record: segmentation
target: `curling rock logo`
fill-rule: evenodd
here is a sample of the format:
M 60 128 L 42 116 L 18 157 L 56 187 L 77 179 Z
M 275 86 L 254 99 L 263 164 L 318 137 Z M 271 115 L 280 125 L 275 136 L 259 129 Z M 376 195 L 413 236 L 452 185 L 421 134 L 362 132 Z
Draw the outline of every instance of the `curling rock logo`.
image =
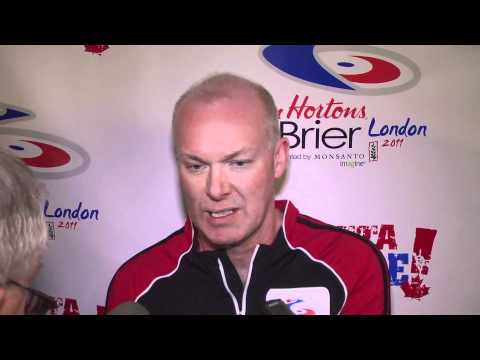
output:
M 294 80 L 313 86 L 336 92 L 358 95 L 384 95 L 404 91 L 416 85 L 420 79 L 420 70 L 416 64 L 404 56 L 394 52 L 370 46 L 331 46 L 309 45 L 269 45 L 261 48 L 260 55 L 263 61 L 273 69 Z
M 84 149 L 68 140 L 60 137 L 44 133 L 23 129 L 4 127 L 0 126 L 0 148 L 22 160 L 27 165 L 28 165 L 36 177 L 43 179 L 55 179 L 73 176 L 84 172 L 88 167 L 90 163 L 90 158 L 88 154 Z M 31 119 L 36 116 L 30 111 L 9 105 L 4 104 L 0 104 L 0 125 L 14 121 Z

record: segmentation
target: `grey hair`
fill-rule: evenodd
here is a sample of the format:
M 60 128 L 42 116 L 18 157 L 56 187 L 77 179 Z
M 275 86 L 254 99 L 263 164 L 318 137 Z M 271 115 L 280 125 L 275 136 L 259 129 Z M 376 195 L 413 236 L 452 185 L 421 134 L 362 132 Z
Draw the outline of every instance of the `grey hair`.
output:
M 265 121 L 267 141 L 269 146 L 273 146 L 280 137 L 277 117 L 277 108 L 273 98 L 269 91 L 259 84 L 242 77 L 229 73 L 221 73 L 212 75 L 190 87 L 178 100 L 175 105 L 173 114 L 172 129 L 173 133 L 180 108 L 191 102 L 198 101 L 208 103 L 225 98 L 232 99 L 241 94 L 251 94 L 257 98 L 263 106 L 265 115 Z M 174 142 L 176 141 L 174 136 Z
M 0 285 L 4 284 L 8 279 L 29 276 L 47 247 L 47 228 L 41 205 L 41 200 L 45 192 L 41 184 L 37 182 L 29 168 L 18 159 L 0 150 Z

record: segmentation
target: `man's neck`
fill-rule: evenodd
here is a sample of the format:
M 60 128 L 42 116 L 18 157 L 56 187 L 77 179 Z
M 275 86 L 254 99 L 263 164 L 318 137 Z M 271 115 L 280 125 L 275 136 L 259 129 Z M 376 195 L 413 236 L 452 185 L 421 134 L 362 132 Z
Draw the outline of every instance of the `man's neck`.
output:
M 272 214 L 272 219 L 269 220 L 264 228 L 263 228 L 250 239 L 237 246 L 227 249 L 227 254 L 235 268 L 244 286 L 245 285 L 248 275 L 251 260 L 256 246 L 260 244 L 269 245 L 273 243 L 282 223 L 282 212 L 275 208 Z

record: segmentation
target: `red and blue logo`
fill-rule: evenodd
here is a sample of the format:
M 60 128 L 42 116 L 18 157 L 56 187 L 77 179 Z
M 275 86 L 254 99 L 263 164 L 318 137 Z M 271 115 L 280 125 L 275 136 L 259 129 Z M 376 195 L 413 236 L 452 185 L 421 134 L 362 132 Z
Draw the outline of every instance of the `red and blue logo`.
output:
M 55 179 L 73 176 L 81 173 L 87 169 L 90 163 L 90 158 L 87 152 L 78 145 L 66 139 L 53 135 L 30 130 L 6 127 L 0 127 L 0 148 L 22 160 L 32 171 L 38 178 L 47 179 Z M 32 119 L 36 116 L 30 111 L 9 105 L 4 104 L 0 104 L 0 125 L 13 121 Z
M 304 304 L 304 300 L 295 298 L 290 298 L 285 301 L 286 304 L 295 315 L 315 315 L 317 314 L 313 309 L 305 308 L 303 302 Z
M 404 91 L 416 85 L 420 79 L 420 70 L 416 64 L 404 56 L 388 50 L 369 46 L 336 46 L 304 45 L 269 45 L 261 48 L 260 55 L 267 65 L 284 75 L 294 80 L 299 81 L 308 85 L 323 88 L 327 90 L 349 94 L 362 95 L 384 95 Z

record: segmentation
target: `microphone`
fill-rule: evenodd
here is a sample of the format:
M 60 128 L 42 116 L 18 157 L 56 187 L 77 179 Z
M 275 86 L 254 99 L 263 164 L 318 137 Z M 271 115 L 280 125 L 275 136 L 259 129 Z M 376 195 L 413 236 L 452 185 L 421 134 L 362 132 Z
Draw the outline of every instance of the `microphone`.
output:
M 142 305 L 138 303 L 134 302 L 127 302 L 119 305 L 114 309 L 108 313 L 106 314 L 109 315 L 150 315 L 150 312 Z
M 267 301 L 266 304 L 265 309 L 267 314 L 270 315 L 294 315 L 296 314 L 292 311 L 291 311 L 287 304 L 285 303 L 280 299 L 272 299 L 274 300 Z

